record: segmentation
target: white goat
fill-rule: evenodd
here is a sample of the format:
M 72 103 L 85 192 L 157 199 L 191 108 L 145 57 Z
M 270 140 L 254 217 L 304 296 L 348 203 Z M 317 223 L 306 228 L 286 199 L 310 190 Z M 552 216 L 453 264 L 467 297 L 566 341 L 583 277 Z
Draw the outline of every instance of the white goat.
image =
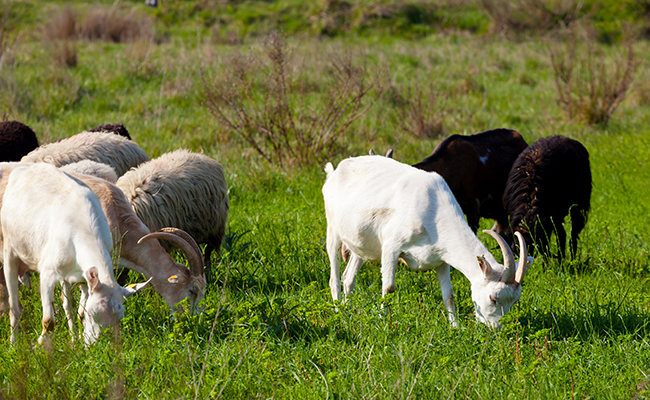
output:
M 333 300 L 340 300 L 340 287 L 338 249 L 343 243 L 351 252 L 350 260 L 342 276 L 345 296 L 349 296 L 354 287 L 356 275 L 364 260 L 381 261 L 383 296 L 394 291 L 396 266 L 400 258 L 414 271 L 435 269 L 451 324 L 457 326 L 450 275 L 450 264 L 470 280 L 476 315 L 480 321 L 494 327 L 500 327 L 500 320 L 520 297 L 527 259 L 523 238 L 519 236 L 522 251 L 517 269 L 512 251 L 494 231 L 485 231 L 498 240 L 504 255 L 505 268 L 499 264 L 473 233 L 466 222 L 461 209 L 446 183 L 438 174 L 425 172 L 386 157 L 364 156 L 343 160 L 335 171 L 330 162 L 325 167 L 327 177 L 323 190 L 327 223 L 327 250 L 331 265 L 330 287 Z
M 134 142 L 122 136 L 107 132 L 83 132 L 60 141 L 41 146 L 28 154 L 21 159 L 22 162 L 44 162 L 52 164 L 58 167 L 83 160 L 90 160 L 110 165 L 115 171 L 118 177 L 122 175 L 132 168 L 150 159 L 145 152 Z
M 57 283 L 62 282 L 64 286 L 76 283 L 87 283 L 82 288 L 86 316 L 83 320 L 85 343 L 96 341 L 102 328 L 116 328 L 124 314 L 122 301 L 145 285 L 140 285 L 136 288 L 121 287 L 115 282 L 111 260 L 112 240 L 109 226 L 98 199 L 86 185 L 48 164 L 38 164 L 13 168 L 6 185 L 0 217 L 2 222 L 4 273 L 9 296 L 12 344 L 16 342 L 15 333 L 21 314 L 21 308 L 18 296 L 18 276 L 27 269 L 40 272 L 40 290 L 43 309 L 42 332 L 38 342 L 47 349 L 51 348 L 51 338 L 48 334 L 54 330 L 55 320 L 53 305 L 54 290 Z M 69 314 L 69 299 L 65 311 Z
M 219 252 L 225 232 L 229 209 L 228 193 L 223 168 L 218 162 L 207 156 L 180 149 L 160 156 L 133 169 L 118 179 L 117 185 L 126 195 L 138 216 L 152 232 L 167 226 L 173 226 L 186 231 L 200 244 L 206 242 L 205 264 L 209 269 L 212 250 Z
M 187 233 L 175 228 L 165 228 L 158 232 L 151 233 L 136 215 L 128 200 L 118 187 L 103 179 L 88 175 L 70 174 L 88 186 L 99 199 L 113 236 L 114 249 L 119 250 L 119 257 L 114 253 L 114 258 L 118 259 L 120 266 L 134 270 L 152 279 L 152 284 L 157 292 L 161 295 L 172 310 L 176 310 L 174 305 L 188 297 L 192 312 L 198 311 L 198 305 L 204 296 L 206 284 L 203 262 L 200 249 L 194 240 Z M 189 269 L 182 264 L 175 262 L 156 239 L 166 239 L 183 251 L 188 260 Z M 2 205 L 2 199 L 10 172 L 20 166 L 35 165 L 27 163 L 0 163 L 0 209 Z M 7 302 L 4 275 L 0 273 L 0 313 L 6 309 Z M 0 230 L 0 248 L 3 239 Z

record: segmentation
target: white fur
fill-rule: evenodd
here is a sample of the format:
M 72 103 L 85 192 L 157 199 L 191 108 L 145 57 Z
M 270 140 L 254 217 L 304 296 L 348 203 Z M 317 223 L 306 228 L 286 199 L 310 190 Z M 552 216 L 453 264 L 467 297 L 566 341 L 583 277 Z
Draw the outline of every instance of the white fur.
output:
M 46 348 L 51 347 L 51 339 L 48 334 L 53 330 L 55 321 L 53 304 L 54 288 L 59 281 L 64 285 L 64 293 L 69 294 L 69 285 L 76 283 L 85 283 L 84 292 L 86 317 L 83 321 L 85 342 L 90 343 L 95 341 L 103 327 L 117 327 L 123 315 L 123 298 L 136 292 L 132 289 L 121 287 L 115 282 L 110 254 L 113 243 L 109 226 L 98 199 L 86 185 L 48 164 L 34 164 L 13 169 L 7 183 L 0 215 L 2 222 L 4 274 L 9 294 L 11 325 L 11 341 L 15 344 L 15 333 L 21 314 L 21 308 L 18 298 L 18 276 L 23 268 L 40 272 L 40 288 L 43 311 L 43 331 L 39 340 Z M 65 299 L 66 314 L 70 317 L 69 299 Z
M 351 252 L 350 260 L 342 276 L 345 297 L 349 295 L 354 287 L 356 275 L 364 260 L 381 261 L 383 296 L 394 291 L 396 266 L 400 258 L 414 271 L 436 270 L 450 322 L 456 326 L 455 308 L 450 277 L 450 264 L 470 280 L 476 315 L 480 321 L 494 327 L 500 327 L 500 320 L 520 297 L 521 291 L 520 282 L 512 282 L 512 272 L 503 283 L 504 267 L 498 263 L 467 225 L 461 209 L 444 180 L 437 174 L 419 170 L 386 157 L 363 156 L 342 161 L 336 169 L 329 163 L 325 167 L 327 179 L 322 189 L 327 220 L 327 250 L 331 265 L 330 286 L 333 299 L 340 300 L 340 287 L 338 249 L 343 243 Z
M 112 183 L 116 183 L 118 178 L 114 168 L 107 164 L 97 162 L 90 160 L 83 160 L 81 161 L 69 164 L 60 167 L 61 170 L 67 173 L 75 173 L 89 175 L 104 179 Z
M 148 160 L 146 153 L 133 141 L 121 136 L 107 132 L 83 132 L 60 141 L 41 146 L 28 154 L 21 159 L 22 162 L 44 162 L 52 164 L 58 167 L 83 160 L 89 160 L 110 165 L 115 171 L 118 177 L 122 175 L 132 168 Z

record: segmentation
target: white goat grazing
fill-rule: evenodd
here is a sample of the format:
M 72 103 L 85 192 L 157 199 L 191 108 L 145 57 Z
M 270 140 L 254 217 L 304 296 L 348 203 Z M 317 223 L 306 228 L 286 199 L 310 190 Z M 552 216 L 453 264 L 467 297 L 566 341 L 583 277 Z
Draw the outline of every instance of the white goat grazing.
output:
M 62 282 L 64 286 L 76 283 L 86 283 L 82 288 L 86 316 L 83 320 L 85 343 L 91 343 L 97 339 L 102 328 L 116 328 L 124 314 L 122 301 L 145 285 L 139 285 L 137 289 L 120 287 L 115 281 L 111 259 L 112 239 L 109 226 L 98 199 L 86 185 L 48 164 L 37 164 L 13 169 L 6 185 L 0 217 L 2 222 L 4 273 L 9 295 L 11 327 L 11 342 L 15 343 L 15 333 L 21 314 L 21 308 L 18 296 L 18 276 L 27 269 L 40 272 L 40 290 L 43 309 L 42 333 L 38 341 L 47 349 L 51 348 L 51 338 L 48 334 L 54 330 L 55 320 L 53 305 L 54 290 L 57 283 Z M 66 311 L 69 316 L 69 303 L 67 299 Z
M 180 149 L 160 156 L 133 169 L 118 179 L 117 185 L 129 199 L 137 215 L 152 232 L 167 226 L 177 227 L 189 233 L 199 244 L 206 243 L 205 256 L 205 264 L 209 269 L 212 250 L 219 252 L 225 232 L 229 209 L 228 193 L 223 168 L 218 162 L 207 156 Z
M 119 256 L 113 254 L 121 266 L 143 274 L 148 278 L 152 278 L 152 284 L 157 292 L 162 296 L 172 310 L 177 303 L 188 297 L 192 312 L 199 311 L 198 305 L 204 296 L 206 284 L 203 262 L 200 249 L 190 235 L 176 228 L 165 228 L 158 232 L 151 233 L 137 216 L 123 192 L 116 186 L 105 180 L 92 176 L 72 173 L 71 175 L 88 186 L 99 199 L 113 236 L 114 249 L 119 250 Z M 2 205 L 2 199 L 8 179 L 13 169 L 22 166 L 35 165 L 28 163 L 0 163 L 0 209 Z M 166 239 L 183 251 L 187 258 L 189 269 L 184 264 L 176 263 L 164 249 L 157 239 Z M 7 309 L 7 301 L 4 275 L 0 273 L 0 313 Z M 2 236 L 0 230 L 0 249 L 2 246 Z M 0 253 L 0 264 L 2 261 L 2 253 Z
M 44 162 L 52 164 L 58 167 L 83 160 L 90 160 L 110 165 L 115 171 L 118 177 L 122 175 L 132 168 L 150 159 L 145 152 L 134 142 L 122 136 L 107 132 L 83 132 L 62 140 L 39 147 L 22 158 L 21 162 Z
M 327 223 L 327 250 L 331 265 L 330 287 L 333 300 L 340 300 L 340 287 L 338 249 L 343 243 L 351 252 L 350 260 L 342 276 L 345 297 L 353 290 L 356 275 L 364 260 L 381 260 L 383 296 L 395 290 L 395 275 L 398 259 L 402 259 L 411 270 L 420 271 L 435 269 L 451 324 L 457 326 L 450 275 L 450 264 L 470 280 L 476 315 L 480 321 L 493 327 L 500 327 L 500 320 L 520 297 L 527 259 L 523 238 L 519 236 L 522 252 L 517 269 L 512 251 L 494 231 L 485 231 L 498 240 L 504 255 L 505 267 L 499 264 L 474 234 L 466 222 L 461 209 L 446 183 L 438 174 L 422 171 L 387 157 L 364 156 L 343 160 L 335 171 L 330 162 L 325 167 L 327 178 L 322 190 L 324 198 Z

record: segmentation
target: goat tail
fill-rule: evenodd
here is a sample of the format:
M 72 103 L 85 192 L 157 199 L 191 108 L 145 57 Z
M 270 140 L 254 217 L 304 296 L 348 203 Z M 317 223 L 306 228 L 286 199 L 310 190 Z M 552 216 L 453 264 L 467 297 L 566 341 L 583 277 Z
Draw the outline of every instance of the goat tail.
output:
M 334 168 L 331 162 L 329 162 L 325 165 L 324 170 L 328 177 L 333 171 L 334 173 Z

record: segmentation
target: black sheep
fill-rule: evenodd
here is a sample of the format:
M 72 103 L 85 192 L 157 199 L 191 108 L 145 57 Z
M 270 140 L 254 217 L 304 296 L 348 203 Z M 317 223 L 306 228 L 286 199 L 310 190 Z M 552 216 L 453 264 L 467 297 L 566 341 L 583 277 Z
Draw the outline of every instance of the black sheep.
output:
M 413 166 L 426 171 L 438 173 L 444 178 L 467 218 L 467 222 L 473 231 L 477 232 L 480 217 L 494 219 L 502 224 L 507 224 L 508 218 L 501 201 L 505 187 L 508 174 L 517 156 L 527 147 L 527 143 L 519 133 L 510 129 L 495 129 L 468 136 L 453 135 L 445 139 L 436 146 L 431 155 Z
M 16 161 L 20 161 L 22 157 L 40 146 L 33 130 L 26 125 L 18 121 L 4 121 L 0 123 L 0 162 Z
M 527 244 L 537 243 L 541 252 L 548 252 L 550 234 L 556 232 L 561 257 L 565 256 L 566 234 L 562 224 L 566 216 L 570 214 L 572 224 L 570 249 L 573 256 L 576 252 L 578 235 L 585 226 L 590 205 L 592 182 L 588 151 L 580 142 L 561 136 L 552 136 L 538 140 L 520 154 L 514 163 L 510 172 L 503 197 L 503 205 L 510 218 L 510 226 L 497 225 L 497 230 L 512 244 L 512 229 L 522 233 Z
M 106 124 L 103 124 L 89 130 L 87 132 L 111 132 L 118 135 L 125 137 L 131 140 L 131 138 L 128 131 L 123 124 L 119 123 L 110 123 Z

